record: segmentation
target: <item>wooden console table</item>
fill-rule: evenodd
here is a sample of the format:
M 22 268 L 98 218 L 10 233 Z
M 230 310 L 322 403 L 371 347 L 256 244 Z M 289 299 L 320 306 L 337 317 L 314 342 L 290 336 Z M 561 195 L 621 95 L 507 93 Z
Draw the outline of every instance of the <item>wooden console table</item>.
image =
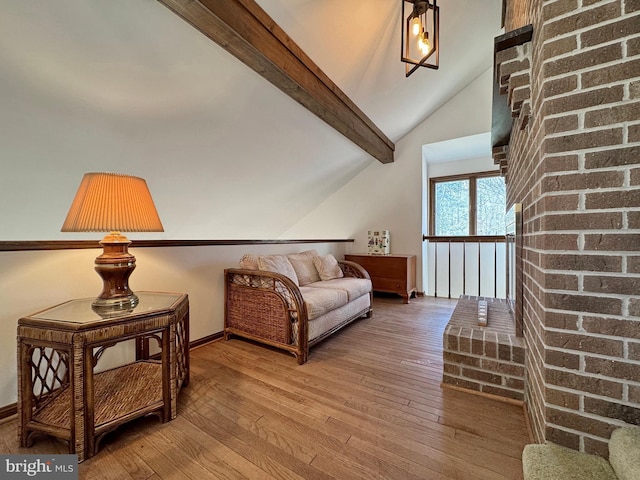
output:
M 30 446 L 33 432 L 41 432 L 63 439 L 68 443 L 70 453 L 76 453 L 80 462 L 94 455 L 103 436 L 124 423 L 139 417 L 156 413 L 163 423 L 175 418 L 177 413 L 177 394 L 189 381 L 189 305 L 187 294 L 137 292 L 139 304 L 132 310 L 99 315 L 91 309 L 92 299 L 73 300 L 20 319 L 18 325 L 18 420 L 20 447 Z M 93 370 L 106 349 L 126 340 L 134 340 L 136 347 L 135 362 L 97 373 Z M 149 353 L 149 339 L 155 339 L 161 348 L 161 360 L 151 360 Z
M 416 283 L 416 255 L 381 255 L 359 254 L 345 255 L 345 260 L 356 262 L 362 266 L 369 274 L 371 278 L 374 291 L 396 293 L 402 296 L 404 303 L 408 303 L 412 293 L 417 292 Z

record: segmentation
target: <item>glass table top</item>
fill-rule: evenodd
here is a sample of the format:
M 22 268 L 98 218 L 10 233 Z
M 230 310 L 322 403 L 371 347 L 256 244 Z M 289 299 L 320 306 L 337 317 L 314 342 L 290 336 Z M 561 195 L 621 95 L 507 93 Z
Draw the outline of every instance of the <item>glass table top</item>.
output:
M 27 318 L 37 320 L 43 320 L 81 324 L 122 319 L 133 315 L 137 315 L 169 309 L 183 294 L 173 293 L 145 292 L 135 292 L 139 299 L 139 303 L 133 309 L 119 310 L 115 310 L 104 313 L 98 313 L 92 309 L 92 303 L 95 298 L 75 299 L 50 308 L 30 316 Z

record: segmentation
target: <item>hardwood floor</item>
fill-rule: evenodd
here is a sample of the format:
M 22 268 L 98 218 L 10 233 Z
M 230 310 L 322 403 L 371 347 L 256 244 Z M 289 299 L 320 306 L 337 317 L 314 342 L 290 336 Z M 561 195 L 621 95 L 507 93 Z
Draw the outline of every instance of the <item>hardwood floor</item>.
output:
M 442 333 L 456 302 L 428 297 L 415 298 L 406 306 L 398 297 L 376 298 L 373 319 L 361 319 L 312 349 L 307 363 L 299 367 L 292 356 L 238 339 L 216 342 L 193 350 L 191 384 L 180 393 L 178 418 L 163 425 L 154 417 L 138 420 L 107 436 L 98 455 L 79 465 L 80 479 L 114 480 L 201 479 L 367 479 L 460 479 L 522 479 L 521 452 L 528 440 L 522 407 L 440 387 L 442 368 Z M 11 453 L 67 453 L 62 443 L 39 436 L 31 449 L 17 449 L 15 419 L 0 424 L 0 451 Z

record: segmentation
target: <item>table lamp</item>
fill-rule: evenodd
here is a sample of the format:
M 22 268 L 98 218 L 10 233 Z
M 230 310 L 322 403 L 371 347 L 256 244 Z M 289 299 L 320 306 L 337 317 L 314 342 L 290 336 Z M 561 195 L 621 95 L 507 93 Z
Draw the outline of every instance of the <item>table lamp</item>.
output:
M 133 309 L 138 303 L 138 297 L 129 289 L 128 280 L 135 267 L 136 258 L 128 252 L 129 239 L 119 232 L 160 232 L 164 230 L 145 180 L 134 176 L 112 173 L 85 173 L 61 230 L 65 232 L 109 232 L 100 243 L 103 247 L 103 253 L 95 259 L 95 269 L 103 280 L 103 290 L 92 304 L 94 311 L 103 312 Z

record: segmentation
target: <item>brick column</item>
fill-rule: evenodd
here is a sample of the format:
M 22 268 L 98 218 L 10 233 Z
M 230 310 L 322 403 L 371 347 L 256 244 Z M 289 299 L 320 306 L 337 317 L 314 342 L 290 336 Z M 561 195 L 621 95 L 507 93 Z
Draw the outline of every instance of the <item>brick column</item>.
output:
M 514 126 L 506 158 L 508 200 L 523 203 L 524 239 L 524 320 L 527 349 L 526 400 L 537 441 L 548 440 L 581 450 L 607 456 L 607 442 L 612 430 L 623 423 L 640 424 L 640 0 L 512 0 L 507 3 L 506 29 L 518 28 L 523 17 L 535 27 L 530 47 L 531 63 L 530 113 L 524 126 L 519 119 Z

